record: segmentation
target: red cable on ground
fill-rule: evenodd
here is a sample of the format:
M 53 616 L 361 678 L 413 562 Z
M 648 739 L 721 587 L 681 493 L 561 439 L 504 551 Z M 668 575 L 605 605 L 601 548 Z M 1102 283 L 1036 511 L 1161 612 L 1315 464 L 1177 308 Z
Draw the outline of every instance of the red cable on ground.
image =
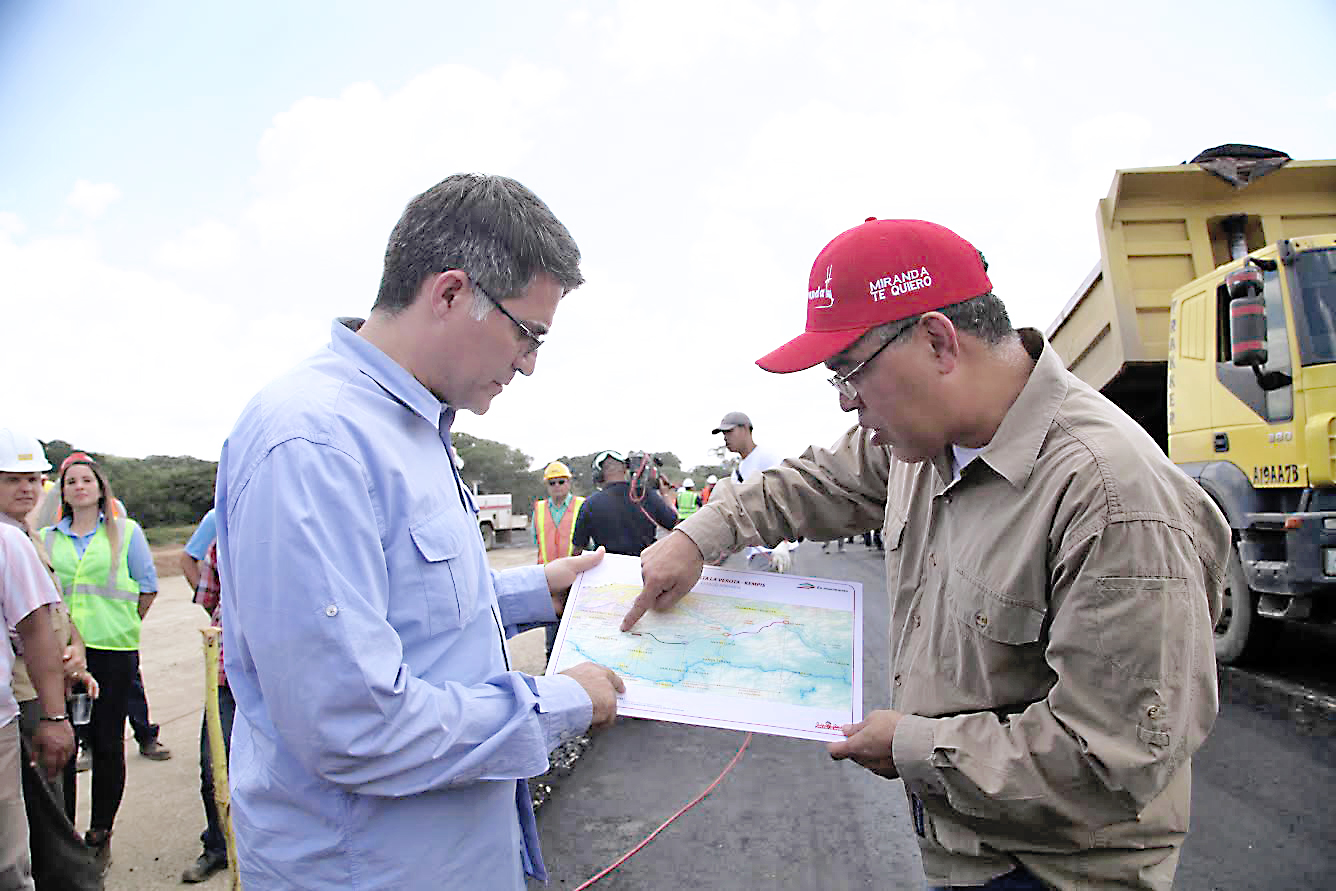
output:
M 752 732 L 748 732 L 739 750 L 717 778 L 702 792 L 694 799 L 675 813 L 638 844 L 606 868 L 577 887 L 573 891 L 582 891 L 608 875 L 642 849 L 662 831 L 679 817 L 697 804 L 713 791 L 737 763 L 752 739 Z

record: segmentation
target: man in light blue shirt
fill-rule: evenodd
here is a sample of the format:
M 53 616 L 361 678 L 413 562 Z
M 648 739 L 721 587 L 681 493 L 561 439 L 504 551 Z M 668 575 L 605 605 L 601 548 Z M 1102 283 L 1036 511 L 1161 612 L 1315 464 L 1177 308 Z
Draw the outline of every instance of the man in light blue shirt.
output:
M 367 321 L 337 320 L 328 346 L 262 390 L 243 412 L 221 453 L 216 501 L 226 672 L 237 705 L 230 764 L 233 821 L 243 884 L 249 888 L 373 889 L 524 888 L 526 874 L 546 879 L 525 779 L 548 769 L 548 753 L 564 740 L 614 720 L 619 677 L 588 662 L 552 678 L 511 672 L 504 638 L 528 627 L 555 621 L 577 572 L 598 562 L 600 553 L 497 573 L 488 570 L 471 498 L 448 454 L 450 424 L 460 408 L 482 414 L 516 373 L 533 374 L 540 335 L 548 331 L 561 296 L 581 283 L 578 247 L 544 203 L 513 179 L 462 174 L 413 199 L 391 235 L 380 292 Z
M 216 513 L 214 508 L 210 508 L 203 516 L 184 548 L 179 559 L 180 568 L 190 586 L 192 592 L 198 587 L 201 574 L 200 565 L 216 538 Z
M 216 518 L 215 509 L 210 508 L 201 519 L 197 527 L 184 547 L 184 552 L 198 561 L 203 560 L 216 536 Z

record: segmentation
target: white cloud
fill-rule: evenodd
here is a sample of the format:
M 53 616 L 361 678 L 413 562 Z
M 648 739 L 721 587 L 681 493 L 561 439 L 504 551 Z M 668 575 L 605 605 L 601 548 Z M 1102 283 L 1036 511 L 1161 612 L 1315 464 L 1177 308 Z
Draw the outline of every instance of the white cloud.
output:
M 565 84 L 561 73 L 520 63 L 491 76 L 454 64 L 429 69 L 391 93 L 369 83 L 353 84 L 333 98 L 303 97 L 277 116 L 258 141 L 258 162 L 248 205 L 242 216 L 243 239 L 255 242 L 245 261 L 263 287 L 246 287 L 246 296 L 237 296 L 250 311 L 264 310 L 263 291 L 272 291 L 288 309 L 327 319 L 335 314 L 365 314 L 375 295 L 387 236 L 409 199 L 450 174 L 463 171 L 512 172 L 551 137 L 537 129 L 536 116 L 557 100 Z
M 681 0 L 669 6 L 621 0 L 612 15 L 597 19 L 594 32 L 603 57 L 638 83 L 655 77 L 672 83 L 722 69 L 743 66 L 757 57 L 772 57 L 777 48 L 791 44 L 800 34 L 800 16 L 794 3 L 773 4 L 743 0 Z
M 19 414 L 46 412 L 40 434 L 116 436 L 93 445 L 132 454 L 181 450 L 211 457 L 242 405 L 258 387 L 325 342 L 332 316 L 364 313 L 374 298 L 385 240 L 408 199 L 452 172 L 471 170 L 506 173 L 531 186 L 570 226 L 583 248 L 588 284 L 564 302 L 534 378 L 516 380 L 485 417 L 461 416 L 458 428 L 516 446 L 539 460 L 608 447 L 674 449 L 687 464 L 703 461 L 719 439 L 708 432 L 726 410 L 751 413 L 761 440 L 788 449 L 828 442 L 847 425 L 820 370 L 785 376 L 765 375 L 752 361 L 802 330 L 806 279 L 813 258 L 825 241 L 869 215 L 922 217 L 951 225 L 987 252 L 994 284 L 1021 324 L 1046 325 L 1099 255 L 1092 213 L 1115 169 L 1185 158 L 1217 138 L 1218 116 L 1194 119 L 1154 90 L 1173 75 L 1151 64 L 1163 55 L 1152 41 L 1130 41 L 1117 16 L 1074 48 L 1061 22 L 1075 20 L 1060 6 L 1019 13 L 1009 7 L 912 0 L 765 4 L 752 0 L 650 6 L 629 2 L 580 6 L 542 35 L 518 21 L 504 33 L 478 35 L 476 51 L 399 83 L 379 74 L 374 53 L 360 60 L 344 86 L 300 99 L 275 98 L 270 125 L 254 135 L 255 157 L 226 203 L 192 191 L 188 210 L 155 192 L 152 171 L 133 181 L 116 168 L 107 173 L 134 195 L 158 195 L 174 230 L 143 224 L 124 233 L 158 262 L 145 273 L 128 254 L 88 239 L 56 239 L 37 201 L 0 216 L 0 293 L 40 302 L 46 323 L 37 344 L 0 356 L 5 373 L 49 363 L 51 336 L 114 342 L 134 384 L 155 388 L 144 423 L 125 423 L 123 410 L 50 401 L 48 389 L 10 401 Z M 91 216 L 120 195 L 116 187 L 82 182 L 70 202 Z M 1082 69 L 1083 55 L 1138 52 L 1121 79 Z M 60 369 L 56 391 L 87 386 L 88 374 Z M 1304 119 L 1320 146 L 1332 115 Z M 1202 58 L 1188 49 L 1173 64 L 1200 71 Z M 1244 86 L 1238 102 L 1256 104 L 1265 88 Z
M 18 239 L 24 224 L 14 213 L 0 217 L 0 293 L 15 294 L 38 308 L 44 327 L 0 357 L 8 380 L 29 368 L 49 368 L 52 352 L 72 343 L 78 359 L 43 373 L 44 386 L 9 403 L 40 436 L 58 436 L 93 448 L 129 455 L 185 453 L 214 458 L 234 419 L 256 390 L 326 341 L 333 316 L 365 313 L 373 299 L 384 242 L 407 199 L 452 172 L 474 169 L 509 172 L 547 139 L 534 116 L 564 88 L 561 74 L 519 64 L 492 76 L 449 64 L 425 72 L 391 93 L 370 84 L 354 84 L 333 98 L 303 98 L 275 116 L 273 125 L 258 138 L 258 166 L 238 219 L 215 216 L 161 239 L 153 256 L 165 274 L 127 267 L 119 257 L 106 257 L 94 236 Z M 119 195 L 117 188 L 80 182 L 70 202 L 91 215 Z M 126 403 L 107 395 L 120 386 L 145 406 L 145 423 L 126 423 Z M 80 397 L 88 387 L 108 388 L 92 400 Z
M 177 237 L 167 240 L 159 247 L 156 258 L 162 265 L 182 270 L 215 271 L 220 267 L 230 265 L 236 260 L 240 244 L 239 236 L 234 228 L 216 220 L 208 220 L 182 232 Z
M 76 181 L 66 203 L 90 218 L 100 217 L 110 205 L 121 197 L 121 190 L 113 183 L 94 183 L 81 179 Z
M 1116 170 L 1145 164 L 1140 161 L 1154 133 L 1154 128 L 1151 122 L 1143 116 L 1132 112 L 1119 111 L 1077 120 L 1071 128 L 1069 142 L 1071 149 L 1084 166 L 1106 171 L 1109 177 Z
M 0 238 L 7 238 L 23 234 L 26 230 L 26 226 L 22 220 L 17 214 L 10 212 L 0 212 Z
M 350 85 L 338 98 L 304 98 L 277 116 L 260 140 L 255 184 L 258 194 L 247 215 L 266 242 L 288 246 L 322 245 L 331 237 L 361 234 L 367 222 L 382 241 L 408 198 L 452 172 L 470 170 L 496 171 L 510 168 L 534 147 L 538 135 L 525 125 L 536 110 L 560 93 L 564 80 L 560 73 L 525 65 L 512 67 L 496 78 L 461 65 L 443 65 L 415 77 L 400 90 L 387 96 L 371 83 Z
M 7 331 L 5 348 L 0 354 L 0 373 L 10 382 L 27 381 L 32 385 L 11 388 L 5 403 L 10 422 L 42 437 L 58 437 L 89 448 L 123 454 L 216 454 L 222 421 L 212 418 L 215 370 L 223 366 L 236 321 L 231 309 L 196 292 L 104 259 L 97 243 L 85 237 L 46 237 L 24 242 L 0 238 L 0 293 L 17 296 L 11 306 L 28 308 L 31 322 L 24 331 Z M 201 424 L 214 426 L 200 437 Z

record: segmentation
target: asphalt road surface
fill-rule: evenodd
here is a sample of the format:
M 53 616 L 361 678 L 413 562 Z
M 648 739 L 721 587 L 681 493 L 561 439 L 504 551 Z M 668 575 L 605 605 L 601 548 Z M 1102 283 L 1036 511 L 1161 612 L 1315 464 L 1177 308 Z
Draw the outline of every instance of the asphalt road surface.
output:
M 1336 739 L 1332 736 L 1333 718 L 1329 715 L 1315 727 L 1307 722 L 1296 722 L 1240 695 L 1227 680 L 1222 685 L 1222 706 L 1215 728 L 1194 758 L 1192 829 L 1182 854 L 1176 888 L 1273 891 L 1336 887 L 1336 813 L 1331 800 L 1336 788 Z
M 736 766 L 706 799 L 675 821 L 641 851 L 594 886 L 599 889 L 718 888 L 922 889 L 924 880 L 899 781 L 885 781 L 849 763 L 832 763 L 820 743 L 755 735 Z M 1336 788 L 1336 750 L 1331 713 L 1301 720 L 1235 687 L 1228 672 L 1222 678 L 1222 710 L 1212 735 L 1195 758 L 1192 830 L 1182 855 L 1176 889 L 1278 889 L 1336 887 L 1336 810 L 1328 800 Z M 600 735 L 539 812 L 539 825 L 552 888 L 574 888 L 612 863 L 713 782 L 742 744 L 746 734 L 624 718 Z M 881 556 L 860 541 L 823 555 L 819 543 L 804 542 L 795 561 L 794 573 L 860 581 L 865 588 L 865 711 L 887 704 L 887 612 Z M 1322 689 L 1336 674 L 1319 660 L 1304 658 L 1303 675 Z
M 736 766 L 714 792 L 594 889 L 847 888 L 920 889 L 922 876 L 899 782 L 882 780 L 853 765 L 830 761 L 820 743 L 756 735 Z M 1300 677 L 1319 691 L 1336 688 L 1336 647 L 1321 648 L 1325 636 L 1312 632 L 1258 672 L 1223 672 L 1221 717 L 1194 765 L 1193 827 L 1180 865 L 1178 889 L 1282 890 L 1336 887 L 1336 821 L 1330 799 L 1336 788 L 1336 710 L 1295 709 L 1257 694 Z M 714 781 L 741 745 L 745 734 L 626 719 L 598 737 L 538 813 L 553 889 L 573 888 L 617 858 Z M 117 821 L 107 891 L 162 891 L 180 887 L 179 872 L 198 855 L 203 818 L 198 789 L 198 738 L 203 666 L 198 629 L 208 622 L 179 577 L 163 573 L 161 593 L 145 624 L 141 659 L 155 719 L 176 756 L 168 762 L 147 761 L 129 744 L 127 794 Z M 887 702 L 886 609 L 880 556 L 859 543 L 827 556 L 807 542 L 797 553 L 797 572 L 860 581 L 866 587 L 864 707 L 879 708 Z M 512 640 L 512 653 L 523 670 L 542 671 L 541 630 Z M 488 555 L 496 567 L 532 561 L 532 549 L 504 549 Z M 80 774 L 80 829 L 87 827 L 88 774 Z M 202 888 L 225 888 L 228 877 L 220 873 Z
M 916 845 L 910 833 L 903 784 L 880 778 L 848 762 L 832 762 L 823 743 L 756 734 L 739 761 L 710 796 L 675 821 L 648 846 L 596 885 L 598 889 L 685 888 L 922 889 L 924 881 Z M 616 726 L 594 737 L 592 746 L 537 815 L 552 888 L 573 888 L 611 863 L 712 783 L 746 740 L 745 733 L 634 719 L 621 719 Z M 883 707 L 888 703 L 887 609 L 881 556 L 860 542 L 840 554 L 822 555 L 819 543 L 806 542 L 797 550 L 794 573 L 859 581 L 865 586 L 864 645 L 864 709 Z

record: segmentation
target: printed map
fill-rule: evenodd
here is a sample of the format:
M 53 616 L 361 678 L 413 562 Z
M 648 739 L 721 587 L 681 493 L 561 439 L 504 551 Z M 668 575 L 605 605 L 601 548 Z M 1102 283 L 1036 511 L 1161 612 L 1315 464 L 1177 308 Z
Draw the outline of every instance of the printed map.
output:
M 641 587 L 614 583 L 584 589 L 566 632 L 566 642 L 558 670 L 583 661 L 593 661 L 613 669 L 627 682 L 637 681 L 658 686 L 845 711 L 852 706 L 852 612 L 697 593 L 688 594 L 672 612 L 650 612 L 627 634 L 617 628 Z
M 648 611 L 628 633 L 619 626 L 641 589 L 639 559 L 608 554 L 598 566 L 581 574 L 571 592 L 548 668 L 551 675 L 588 660 L 609 667 L 624 680 L 627 690 L 619 697 L 618 714 L 813 739 L 841 738 L 840 725 L 861 721 L 861 586 L 856 583 L 708 567 L 692 592 L 668 611 Z

